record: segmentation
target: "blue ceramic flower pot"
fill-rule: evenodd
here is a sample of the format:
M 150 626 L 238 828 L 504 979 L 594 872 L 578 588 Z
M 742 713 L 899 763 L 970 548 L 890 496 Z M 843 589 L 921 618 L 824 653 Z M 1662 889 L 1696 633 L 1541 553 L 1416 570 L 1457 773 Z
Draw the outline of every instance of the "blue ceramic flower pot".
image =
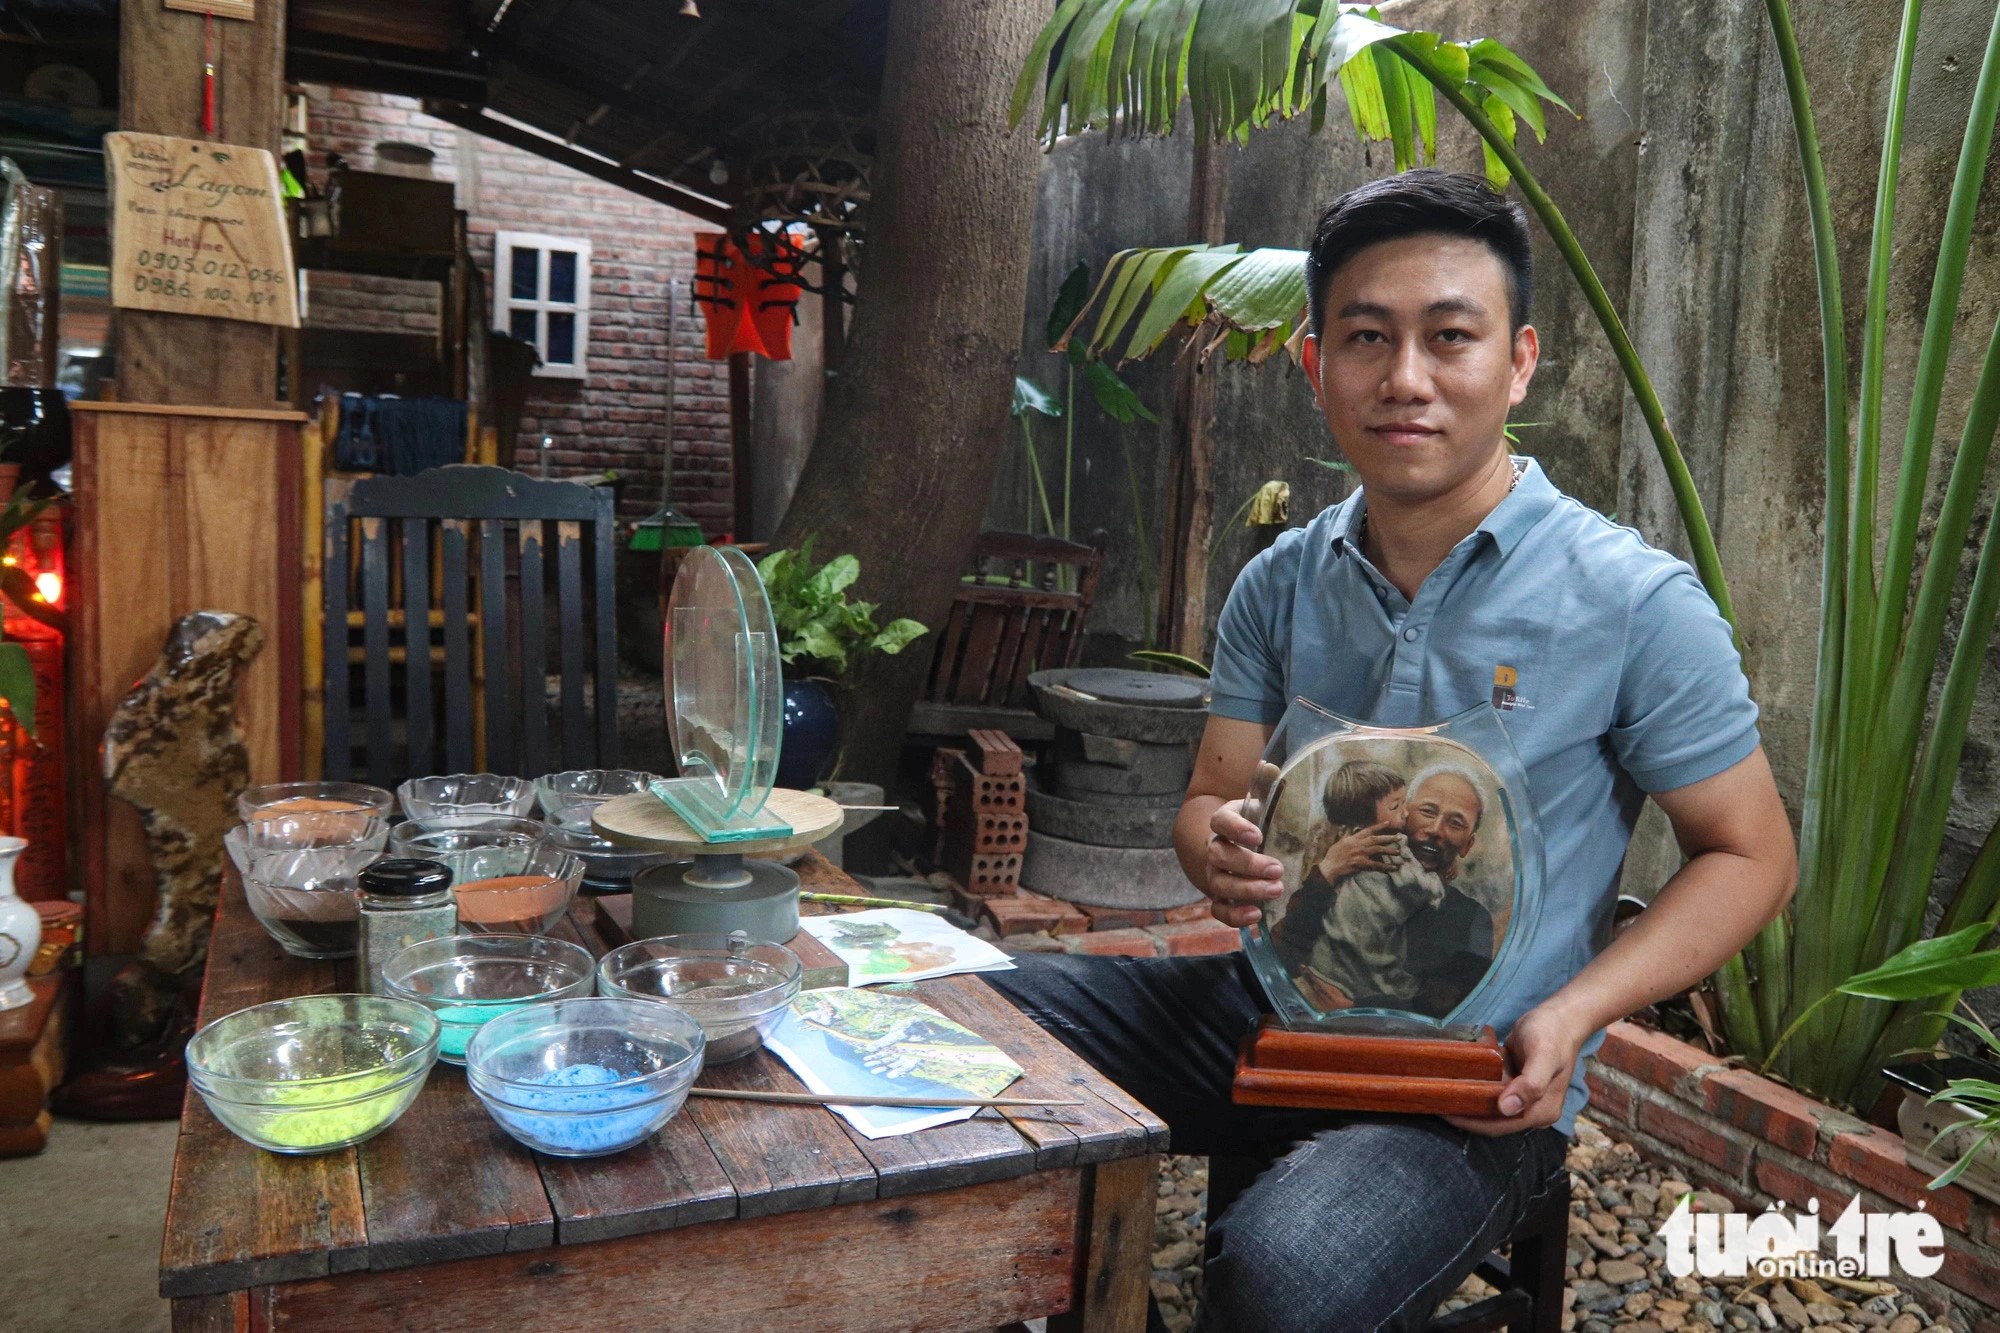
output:
M 835 757 L 839 740 L 838 714 L 832 693 L 819 680 L 786 680 L 784 687 L 782 746 L 776 778 L 777 786 L 805 790 L 824 780 Z

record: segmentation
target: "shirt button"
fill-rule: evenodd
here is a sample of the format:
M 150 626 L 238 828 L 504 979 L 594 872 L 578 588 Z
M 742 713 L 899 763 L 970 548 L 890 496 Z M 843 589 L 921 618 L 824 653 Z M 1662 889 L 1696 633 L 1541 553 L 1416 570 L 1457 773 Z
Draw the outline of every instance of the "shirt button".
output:
M 1420 637 L 1420 630 L 1416 627 L 1408 627 L 1403 632 L 1403 638 L 1408 642 L 1414 642 Z

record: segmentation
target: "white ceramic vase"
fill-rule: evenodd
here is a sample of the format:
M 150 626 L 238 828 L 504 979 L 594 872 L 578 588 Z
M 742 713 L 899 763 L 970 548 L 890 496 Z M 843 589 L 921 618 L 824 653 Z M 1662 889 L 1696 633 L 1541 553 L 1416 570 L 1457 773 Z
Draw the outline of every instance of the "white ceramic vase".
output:
M 25 1006 L 33 1000 L 33 993 L 25 980 L 25 974 L 36 953 L 41 938 L 41 917 L 35 907 L 18 897 L 14 884 L 15 865 L 28 844 L 27 840 L 16 837 L 0 837 L 0 1011 Z

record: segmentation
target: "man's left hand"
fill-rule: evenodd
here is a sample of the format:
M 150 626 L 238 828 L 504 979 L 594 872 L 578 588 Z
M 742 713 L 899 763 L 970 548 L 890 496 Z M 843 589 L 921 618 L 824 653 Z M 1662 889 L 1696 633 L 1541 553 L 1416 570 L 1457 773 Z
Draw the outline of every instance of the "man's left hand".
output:
M 1513 1028 L 1505 1045 L 1515 1072 L 1504 1084 L 1499 1098 L 1500 1114 L 1492 1117 L 1446 1116 L 1450 1124 L 1470 1133 L 1497 1136 L 1553 1125 L 1559 1118 L 1579 1051 L 1589 1032 L 1546 1003 L 1524 1014 Z

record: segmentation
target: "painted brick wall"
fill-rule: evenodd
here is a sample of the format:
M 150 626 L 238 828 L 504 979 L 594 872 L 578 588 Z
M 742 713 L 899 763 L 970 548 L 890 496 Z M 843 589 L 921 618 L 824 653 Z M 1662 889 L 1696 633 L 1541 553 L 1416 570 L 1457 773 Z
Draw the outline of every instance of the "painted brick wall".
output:
M 733 520 L 726 366 L 704 360 L 700 318 L 685 302 L 694 264 L 695 233 L 708 227 L 692 217 L 521 151 L 429 118 L 408 98 L 314 86 L 308 89 L 313 171 L 323 178 L 326 151 L 339 151 L 357 169 L 374 170 L 376 142 L 388 140 L 427 144 L 436 152 L 435 176 L 456 182 L 458 206 L 467 211 L 472 252 L 492 289 L 494 232 L 505 229 L 585 236 L 592 242 L 591 334 L 584 380 L 537 379 L 523 411 L 517 465 L 534 471 L 541 436 L 552 436 L 551 476 L 616 470 L 629 478 L 622 509 L 640 516 L 658 506 L 668 370 L 666 283 L 678 277 L 683 303 L 671 362 L 675 385 L 673 501 L 714 535 L 731 529 Z M 392 317 L 376 318 L 364 313 L 373 299 L 377 309 L 409 302 L 408 294 L 355 283 L 337 297 L 343 324 L 400 323 L 417 311 L 396 308 Z

